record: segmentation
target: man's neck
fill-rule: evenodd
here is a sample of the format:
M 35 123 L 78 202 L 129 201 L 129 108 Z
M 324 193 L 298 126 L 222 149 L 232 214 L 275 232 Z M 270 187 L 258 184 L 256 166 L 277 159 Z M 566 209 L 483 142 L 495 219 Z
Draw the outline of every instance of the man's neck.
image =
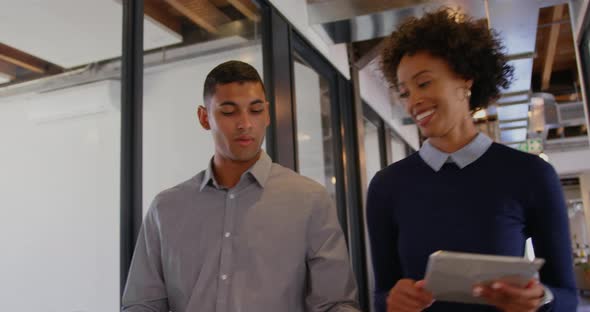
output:
M 226 188 L 230 189 L 237 185 L 242 175 L 258 161 L 260 157 L 262 152 L 260 151 L 255 157 L 250 160 L 246 161 L 237 161 L 226 158 L 217 153 L 214 155 L 213 162 L 213 173 L 218 184 Z

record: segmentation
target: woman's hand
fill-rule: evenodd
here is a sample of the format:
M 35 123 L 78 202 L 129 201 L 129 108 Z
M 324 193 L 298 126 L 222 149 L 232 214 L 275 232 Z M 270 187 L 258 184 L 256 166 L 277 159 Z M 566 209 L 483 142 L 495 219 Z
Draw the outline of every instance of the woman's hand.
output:
M 422 311 L 431 305 L 434 300 L 431 293 L 424 289 L 425 282 L 422 280 L 417 282 L 410 279 L 400 279 L 390 291 L 387 300 L 387 312 L 407 312 Z
M 513 285 L 503 282 L 494 282 L 491 286 L 475 285 L 473 292 L 474 296 L 482 297 L 490 304 L 505 312 L 522 312 L 537 311 L 544 296 L 545 289 L 536 279 L 532 279 L 526 286 L 522 287 Z

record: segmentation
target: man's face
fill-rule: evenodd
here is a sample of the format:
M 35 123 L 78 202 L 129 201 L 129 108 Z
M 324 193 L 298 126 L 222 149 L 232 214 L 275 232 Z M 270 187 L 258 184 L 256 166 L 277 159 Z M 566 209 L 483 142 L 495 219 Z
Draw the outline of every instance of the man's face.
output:
M 258 82 L 234 82 L 225 84 L 218 84 L 213 95 L 208 101 L 206 112 L 201 108 L 199 112 L 199 117 L 202 127 L 212 132 L 217 155 L 229 160 L 240 162 L 247 162 L 258 156 L 267 128 L 270 122 L 269 109 L 262 85 Z

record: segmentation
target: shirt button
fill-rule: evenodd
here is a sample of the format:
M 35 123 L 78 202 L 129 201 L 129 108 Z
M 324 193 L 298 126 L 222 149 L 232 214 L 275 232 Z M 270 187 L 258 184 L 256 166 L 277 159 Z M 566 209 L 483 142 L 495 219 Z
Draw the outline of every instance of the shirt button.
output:
M 226 239 L 227 238 L 231 236 L 231 233 L 230 232 L 226 232 L 225 235 Z
M 223 274 L 222 276 L 221 274 L 221 279 L 224 280 L 228 279 L 227 278 L 227 275 Z
M 231 194 L 229 195 L 230 199 L 234 199 L 235 197 L 235 195 L 233 194 Z

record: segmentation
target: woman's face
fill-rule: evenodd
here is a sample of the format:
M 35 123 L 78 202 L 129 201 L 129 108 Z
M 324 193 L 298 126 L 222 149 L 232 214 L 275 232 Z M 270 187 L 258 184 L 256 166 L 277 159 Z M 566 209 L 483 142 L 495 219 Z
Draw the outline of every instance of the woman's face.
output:
M 413 55 L 405 55 L 401 60 L 397 70 L 398 88 L 400 98 L 406 110 L 412 117 L 425 137 L 432 138 L 440 138 L 446 136 L 452 131 L 461 129 L 465 122 L 471 123 L 468 92 L 472 85 L 472 81 L 463 79 L 453 72 L 449 65 L 444 59 L 433 56 L 426 52 L 418 52 Z

